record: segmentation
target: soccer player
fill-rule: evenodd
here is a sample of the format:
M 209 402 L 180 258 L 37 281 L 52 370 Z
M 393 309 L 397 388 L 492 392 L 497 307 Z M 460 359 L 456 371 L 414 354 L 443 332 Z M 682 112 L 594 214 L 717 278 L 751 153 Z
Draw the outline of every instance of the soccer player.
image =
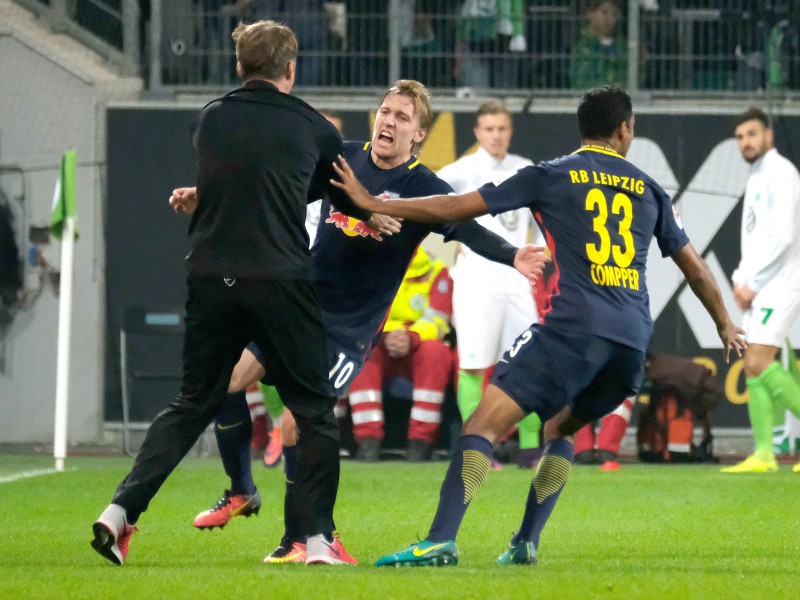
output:
M 188 296 L 186 307 L 182 385 L 177 398 L 152 422 L 132 469 L 119 485 L 111 503 L 93 525 L 92 548 L 114 564 L 123 565 L 136 522 L 174 468 L 225 404 L 232 370 L 248 341 L 256 340 L 287 406 L 292 409 L 302 434 L 296 482 L 306 510 L 298 517 L 298 530 L 308 538 L 308 562 L 330 562 L 333 555 L 351 559 L 334 533 L 333 514 L 339 479 L 338 432 L 332 411 L 336 400 L 328 388 L 324 330 L 318 294 L 311 280 L 311 260 L 303 221 L 308 200 L 329 191 L 336 205 L 362 219 L 370 215 L 358 209 L 340 192 L 329 184 L 333 161 L 342 151 L 342 140 L 335 128 L 310 106 L 290 94 L 296 77 L 297 40 L 292 30 L 269 20 L 237 26 L 232 35 L 236 45 L 237 71 L 243 85 L 204 106 L 192 124 L 192 140 L 198 162 L 198 194 L 189 228 L 190 250 L 186 258 Z
M 539 274 L 546 259 L 533 245 L 518 249 L 471 220 L 442 225 L 406 221 L 399 232 L 385 239 L 364 223 L 340 213 L 325 197 L 312 255 L 312 278 L 319 293 L 328 337 L 329 380 L 332 393 L 340 396 L 363 366 L 367 353 L 380 336 L 383 323 L 417 247 L 432 230 L 466 244 L 481 255 L 517 267 L 527 277 L 532 278 Z M 344 154 L 374 194 L 394 198 L 452 192 L 451 187 L 418 162 L 416 155 L 434 120 L 428 91 L 420 82 L 401 79 L 385 93 L 377 112 L 371 142 L 346 142 Z M 223 464 L 234 485 L 243 486 L 227 495 L 212 509 L 197 516 L 195 526 L 206 528 L 225 525 L 232 516 L 247 514 L 256 493 L 250 472 L 248 418 L 245 401 L 227 402 L 226 409 L 217 418 L 217 434 L 222 427 L 224 435 L 218 437 Z M 295 503 L 297 448 L 291 411 L 284 411 L 282 429 L 286 478 L 285 517 L 286 532 L 278 548 L 266 558 L 265 562 L 300 562 L 306 555 L 305 539 L 297 529 L 298 513 L 306 508 Z M 259 346 L 250 344 L 235 369 L 230 390 L 244 390 L 254 379 L 275 377 L 271 367 L 262 360 Z M 197 199 L 191 187 L 174 191 L 171 202 L 192 205 Z
M 773 133 L 768 116 L 759 109 L 751 108 L 737 118 L 734 133 L 742 156 L 752 166 L 745 193 L 741 229 L 741 261 L 733 274 L 734 296 L 737 305 L 744 311 L 743 320 L 748 346 L 744 361 L 744 368 L 749 396 L 748 411 L 755 443 L 755 452 L 737 465 L 721 469 L 723 473 L 765 473 L 778 471 L 772 441 L 773 410 L 783 411 L 787 408 L 800 418 L 800 383 L 775 359 L 800 308 L 800 174 L 791 162 L 779 154 L 773 143 Z M 793 470 L 800 473 L 800 462 Z
M 542 324 L 534 324 L 518 337 L 496 366 L 493 378 L 476 411 L 464 426 L 441 489 L 439 506 L 426 540 L 379 559 L 375 565 L 453 565 L 457 563 L 456 535 L 466 510 L 490 468 L 492 443 L 526 415 L 535 412 L 544 423 L 545 446 L 543 456 L 530 488 L 521 525 L 498 562 L 502 564 L 535 564 L 540 534 L 572 469 L 573 447 L 569 437 L 587 423 L 614 410 L 624 398 L 636 393 L 640 384 L 646 348 L 653 328 L 649 310 L 645 268 L 650 241 L 654 235 L 663 254 L 672 257 L 714 320 L 728 359 L 731 349 L 739 354 L 746 345 L 725 309 L 719 289 L 707 265 L 690 244 L 668 195 L 647 175 L 624 159 L 634 136 L 634 117 L 629 96 L 622 89 L 605 87 L 587 92 L 576 111 L 583 145 L 573 154 L 523 169 L 499 185 L 489 184 L 466 194 L 396 201 L 372 197 L 360 184 L 345 160 L 336 165 L 341 187 L 363 208 L 400 218 L 434 222 L 456 220 L 487 213 L 496 214 L 521 207 L 530 207 L 547 240 L 559 280 L 551 309 Z
M 458 390 L 458 405 L 463 423 L 471 416 L 479 402 L 490 370 L 520 332 L 539 319 L 531 290 L 531 282 L 520 275 L 484 259 L 468 249 L 460 249 L 451 273 L 454 282 L 453 297 L 453 322 L 457 333 L 459 361 Z M 528 159 L 508 152 L 513 134 L 512 114 L 500 100 L 490 100 L 480 105 L 476 113 L 473 131 L 479 145 L 478 150 L 442 168 L 437 175 L 449 183 L 457 193 L 472 191 L 486 183 L 503 181 L 522 168 L 534 164 Z M 529 210 L 518 209 L 494 216 L 484 215 L 475 220 L 511 243 L 520 246 L 526 244 L 531 233 L 532 216 Z M 538 448 L 541 424 L 537 415 L 533 412 L 518 424 L 521 464 L 530 465 Z

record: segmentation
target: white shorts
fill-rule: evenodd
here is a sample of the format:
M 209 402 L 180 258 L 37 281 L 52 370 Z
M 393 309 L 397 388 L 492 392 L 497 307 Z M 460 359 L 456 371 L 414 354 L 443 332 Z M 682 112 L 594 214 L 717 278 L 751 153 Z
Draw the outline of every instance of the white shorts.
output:
M 460 286 L 456 282 L 453 292 L 453 320 L 457 335 L 457 344 L 460 369 L 483 369 L 493 366 L 515 339 L 533 323 L 539 320 L 531 293 L 519 294 L 494 294 L 478 291 L 472 286 Z
M 775 281 L 767 284 L 756 296 L 750 309 L 744 312 L 742 326 L 746 333 L 746 341 L 751 344 L 757 344 L 782 348 L 790 329 L 800 311 L 800 290 L 787 290 L 782 282 Z

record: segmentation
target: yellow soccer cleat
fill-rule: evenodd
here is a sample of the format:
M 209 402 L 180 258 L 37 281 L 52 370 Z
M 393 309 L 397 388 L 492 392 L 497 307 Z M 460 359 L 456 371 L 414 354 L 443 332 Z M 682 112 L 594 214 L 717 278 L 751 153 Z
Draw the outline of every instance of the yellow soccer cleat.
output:
M 800 473 L 800 462 L 799 462 L 793 466 L 792 471 L 795 473 Z
M 729 467 L 721 468 L 720 473 L 772 473 L 778 471 L 778 464 L 774 457 L 770 459 L 766 460 L 759 458 L 754 455 L 751 455 L 741 462 Z

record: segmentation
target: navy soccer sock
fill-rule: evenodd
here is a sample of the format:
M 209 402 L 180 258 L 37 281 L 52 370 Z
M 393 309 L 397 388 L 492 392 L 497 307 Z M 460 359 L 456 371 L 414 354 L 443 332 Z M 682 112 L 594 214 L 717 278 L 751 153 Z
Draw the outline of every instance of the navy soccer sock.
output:
M 442 542 L 455 539 L 461 523 L 472 498 L 482 484 L 491 466 L 492 445 L 486 438 L 476 435 L 467 435 L 461 437 L 456 444 L 448 470 L 441 488 L 439 504 L 427 540 L 435 542 Z
M 231 480 L 231 491 L 233 495 L 254 494 L 256 490 L 252 475 L 250 453 L 250 447 L 252 435 L 252 422 L 244 391 L 228 395 L 224 407 L 217 417 L 214 429 L 218 447 L 225 471 Z
M 524 516 L 519 530 L 512 539 L 512 544 L 517 544 L 521 541 L 532 541 L 537 550 L 541 532 L 551 514 L 560 494 L 568 479 L 571 471 L 574 455 L 574 445 L 562 438 L 557 438 L 547 443 L 544 449 L 543 455 L 536 474 L 532 482 L 526 504 Z

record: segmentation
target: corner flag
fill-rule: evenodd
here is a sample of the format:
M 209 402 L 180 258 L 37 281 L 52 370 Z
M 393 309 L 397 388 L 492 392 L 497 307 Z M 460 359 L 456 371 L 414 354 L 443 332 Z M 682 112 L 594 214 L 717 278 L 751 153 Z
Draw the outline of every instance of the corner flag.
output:
M 50 229 L 53 236 L 61 240 L 61 263 L 57 355 L 55 411 L 54 453 L 56 471 L 63 471 L 67 452 L 68 420 L 67 422 L 70 355 L 74 246 L 78 236 L 76 224 L 76 150 L 68 150 L 63 155 L 60 175 L 57 182 L 52 209 Z
M 62 239 L 65 222 L 68 217 L 76 217 L 76 150 L 69 150 L 63 153 L 60 175 L 57 181 L 52 205 L 50 229 L 53 236 L 58 239 Z M 79 238 L 76 225 L 75 232 L 75 239 Z

